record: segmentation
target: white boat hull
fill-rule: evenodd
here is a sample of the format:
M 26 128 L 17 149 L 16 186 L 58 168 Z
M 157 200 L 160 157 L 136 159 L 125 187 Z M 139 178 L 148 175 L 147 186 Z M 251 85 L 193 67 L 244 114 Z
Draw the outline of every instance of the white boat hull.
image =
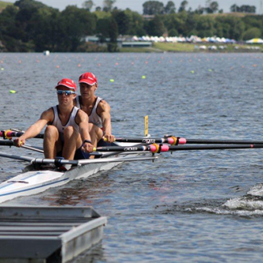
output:
M 44 191 L 52 187 L 57 187 L 65 184 L 72 180 L 76 179 L 85 178 L 89 177 L 101 171 L 109 170 L 116 166 L 120 164 L 120 162 L 114 162 L 110 163 L 95 163 L 89 164 L 74 168 L 69 171 L 63 172 L 48 170 L 31 171 L 20 174 L 0 184 L 0 204 L 7 201 L 18 197 L 31 195 L 39 193 Z
M 65 184 L 74 179 L 87 178 L 101 171 L 109 170 L 125 161 L 138 161 L 154 159 L 157 157 L 138 157 L 136 160 L 136 156 L 141 155 L 145 155 L 145 153 L 131 152 L 127 153 L 123 152 L 117 153 L 111 152 L 103 153 L 102 151 L 102 158 L 94 159 L 83 160 L 80 166 L 77 166 L 69 171 L 63 172 L 52 170 L 38 170 L 25 172 L 18 175 L 4 182 L 0 183 L 0 203 L 19 197 L 33 195 L 44 191 L 52 187 L 57 187 Z M 134 143 L 128 143 L 116 143 L 117 145 L 122 146 L 130 146 L 137 145 Z M 6 153 L 4 156 L 12 159 L 16 159 L 19 157 L 11 155 L 7 157 Z M 35 158 L 24 157 L 20 160 L 32 161 L 30 160 Z M 129 158 L 132 154 L 133 157 Z

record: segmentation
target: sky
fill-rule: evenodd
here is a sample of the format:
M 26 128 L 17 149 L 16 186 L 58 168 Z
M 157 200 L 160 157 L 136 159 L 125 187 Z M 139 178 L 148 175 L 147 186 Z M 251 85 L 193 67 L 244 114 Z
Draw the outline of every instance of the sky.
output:
M 239 6 L 244 5 L 252 5 L 256 6 L 257 13 L 263 14 L 263 0 L 217 0 L 219 5 L 219 9 L 223 9 L 225 13 L 229 12 L 231 5 L 235 4 Z M 77 5 L 78 7 L 82 7 L 82 3 L 86 0 L 73 0 L 75 1 L 69 0 L 37 0 L 49 6 L 56 8 L 60 10 L 64 10 L 66 6 L 71 5 Z M 116 0 L 115 4 L 119 9 L 123 9 L 129 8 L 134 11 L 136 11 L 142 14 L 143 11 L 142 4 L 148 0 Z M 188 8 L 190 7 L 194 10 L 201 6 L 205 8 L 206 0 L 188 0 Z M 93 0 L 95 6 L 103 6 L 103 0 Z M 178 9 L 182 0 L 172 0 L 175 4 L 176 8 Z M 165 6 L 169 0 L 158 0 L 159 2 L 163 2 Z M 14 2 L 17 0 L 4 0 L 10 2 Z

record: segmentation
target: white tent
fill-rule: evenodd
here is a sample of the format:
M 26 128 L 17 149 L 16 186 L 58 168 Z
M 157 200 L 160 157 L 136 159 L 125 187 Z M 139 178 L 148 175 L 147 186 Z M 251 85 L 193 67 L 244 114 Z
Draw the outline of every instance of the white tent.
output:
M 246 41 L 246 43 L 251 44 L 263 44 L 263 40 L 259 38 L 253 38 L 253 39 Z

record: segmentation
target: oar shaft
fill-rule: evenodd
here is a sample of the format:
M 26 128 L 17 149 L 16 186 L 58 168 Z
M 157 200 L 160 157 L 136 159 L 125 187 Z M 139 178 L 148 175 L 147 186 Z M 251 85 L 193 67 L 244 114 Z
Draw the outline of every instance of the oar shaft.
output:
M 126 142 L 143 143 L 149 144 L 152 143 L 169 143 L 168 140 L 168 138 L 130 138 L 126 137 L 128 138 L 115 138 L 115 141 L 120 142 Z
M 187 139 L 180 137 L 170 136 L 166 136 L 168 137 L 158 138 L 147 138 L 119 137 L 115 138 L 115 141 L 120 142 L 141 143 L 147 144 L 160 143 L 166 143 L 172 145 L 197 144 L 263 144 L 263 141 L 247 140 L 234 140 L 226 139 L 228 140 L 221 139 L 223 140 L 215 139 Z
M 1 145 L 4 146 L 14 146 L 14 144 L 12 140 L 0 140 L 0 147 Z
M 22 145 L 21 147 L 26 149 L 31 150 L 42 153 L 44 152 L 43 149 L 42 149 L 39 147 L 27 145 Z M 11 140 L 0 140 L 0 147 L 1 145 L 4 146 L 14 146 L 14 142 Z
M 161 145 L 161 152 L 168 151 L 176 151 L 195 150 L 216 150 L 235 149 L 248 149 L 259 148 L 263 148 L 263 144 L 234 144 L 232 145 L 203 145 L 191 146 L 187 145 L 181 146 L 168 146 L 169 149 L 167 151 L 167 147 L 163 147 L 163 149 Z
M 171 136 L 172 137 L 156 138 L 143 138 L 123 137 L 119 137 L 115 138 L 115 141 L 119 142 L 123 142 L 140 143 L 150 144 L 157 143 L 167 143 L 173 145 L 177 144 L 179 143 L 178 138 L 179 140 L 179 137 L 175 137 Z
M 245 140 L 225 140 L 207 139 L 188 139 L 180 138 L 179 140 L 179 144 L 263 144 L 263 141 Z M 186 141 L 183 141 L 184 140 Z
M 156 153 L 172 151 L 177 151 L 198 150 L 215 150 L 234 149 L 244 149 L 259 148 L 263 148 L 263 144 L 248 144 L 226 145 L 209 145 L 191 146 L 187 145 L 181 146 L 171 146 L 167 144 L 160 145 L 158 144 L 149 144 L 151 145 L 146 145 L 122 147 L 114 146 L 102 147 L 94 148 L 94 151 L 103 152 L 135 152 L 142 151 Z

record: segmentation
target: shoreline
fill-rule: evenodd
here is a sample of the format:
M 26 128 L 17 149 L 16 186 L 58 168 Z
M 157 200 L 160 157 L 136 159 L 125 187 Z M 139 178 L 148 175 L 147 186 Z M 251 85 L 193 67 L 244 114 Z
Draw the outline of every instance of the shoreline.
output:
M 226 44 L 222 43 L 218 44 L 210 43 L 201 43 L 197 44 L 191 43 L 154 43 L 152 47 L 130 47 L 120 48 L 120 52 L 123 53 L 127 52 L 128 53 L 132 52 L 136 53 L 141 52 L 150 53 L 162 53 L 166 52 L 177 53 L 263 53 L 263 45 L 257 44 L 259 45 L 230 44 Z

